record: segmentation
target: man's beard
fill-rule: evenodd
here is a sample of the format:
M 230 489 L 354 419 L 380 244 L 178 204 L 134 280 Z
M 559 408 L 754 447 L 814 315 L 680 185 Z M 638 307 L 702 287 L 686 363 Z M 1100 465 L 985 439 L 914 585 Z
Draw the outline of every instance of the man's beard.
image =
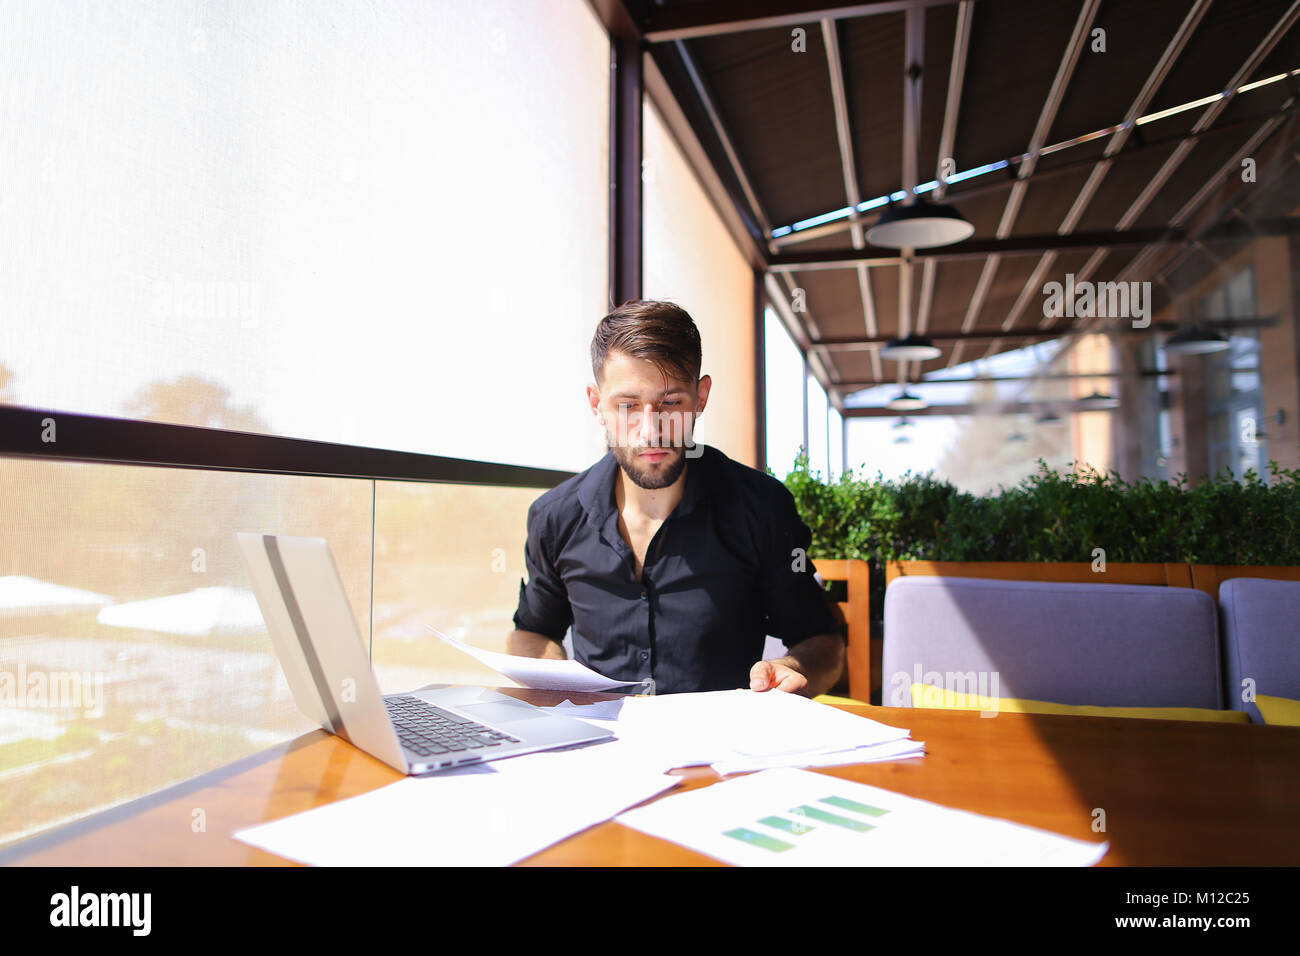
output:
M 670 486 L 679 478 L 685 468 L 687 459 L 681 446 L 662 446 L 658 449 L 667 452 L 666 456 L 657 463 L 646 462 L 639 458 L 639 454 L 647 449 L 610 444 L 607 436 L 607 445 L 614 455 L 616 460 L 629 479 L 642 489 L 657 490 Z

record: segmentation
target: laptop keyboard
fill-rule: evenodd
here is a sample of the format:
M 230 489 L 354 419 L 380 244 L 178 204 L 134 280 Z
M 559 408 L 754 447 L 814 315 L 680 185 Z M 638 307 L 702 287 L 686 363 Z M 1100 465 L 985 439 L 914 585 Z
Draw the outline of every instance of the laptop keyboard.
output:
M 403 696 L 383 700 L 403 748 L 422 756 L 478 750 L 499 746 L 508 742 L 520 742 L 519 739 L 413 697 Z

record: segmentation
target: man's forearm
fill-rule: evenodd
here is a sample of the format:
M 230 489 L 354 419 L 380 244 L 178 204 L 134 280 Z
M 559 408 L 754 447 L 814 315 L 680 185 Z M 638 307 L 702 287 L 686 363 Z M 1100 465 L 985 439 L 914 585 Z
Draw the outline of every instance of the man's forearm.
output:
M 507 638 L 507 652 L 512 655 L 525 657 L 563 660 L 567 659 L 562 644 L 543 635 L 522 630 L 513 630 Z
M 809 682 L 799 693 L 810 698 L 828 692 L 840 679 L 845 660 L 844 641 L 839 635 L 821 635 L 800 642 L 790 649 L 788 655 L 778 661 L 800 672 Z

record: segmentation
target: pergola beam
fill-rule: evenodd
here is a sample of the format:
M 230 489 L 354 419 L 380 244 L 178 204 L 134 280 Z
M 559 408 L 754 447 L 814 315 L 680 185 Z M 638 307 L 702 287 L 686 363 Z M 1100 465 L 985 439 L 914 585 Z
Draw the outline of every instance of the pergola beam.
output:
M 855 156 L 839 47 L 838 33 L 835 20 L 822 20 L 823 39 L 827 57 L 828 75 L 831 90 L 846 198 L 850 209 L 851 241 L 854 249 L 863 249 L 866 244 L 857 207 L 861 200 L 857 177 Z M 874 297 L 868 267 L 859 264 L 856 271 L 866 333 L 871 336 L 878 334 Z M 883 371 L 879 354 L 873 353 L 871 359 L 873 372 L 879 377 Z
M 1045 339 L 1107 333 L 1148 335 L 1154 332 L 1176 332 L 1182 327 L 1177 321 L 1153 322 L 1142 328 L 1132 328 L 1130 319 L 1120 319 L 1117 325 L 1107 326 L 1103 324 L 1043 329 L 1022 333 L 1026 338 Z M 892 336 L 878 336 L 871 338 L 856 336 L 822 336 L 808 341 L 809 350 L 861 349 L 878 347 L 892 340 Z M 1198 320 L 1198 325 L 1219 330 L 1273 327 L 1277 321 L 1276 317 L 1245 317 L 1237 319 L 1214 319 Z M 1000 329 L 972 329 L 964 332 L 932 333 L 927 337 L 936 342 L 960 342 L 968 340 L 989 340 L 1006 336 Z
M 982 404 L 966 404 L 932 405 L 923 409 L 902 411 L 881 407 L 846 407 L 841 414 L 846 418 L 908 418 L 930 416 L 961 416 L 993 414 L 1007 416 L 1049 412 L 1107 411 L 1102 409 L 1079 409 L 1072 400 L 1054 401 L 1040 401 Z
M 972 239 L 953 246 L 916 250 L 910 258 L 915 261 L 934 259 L 941 261 L 984 257 L 991 255 L 1035 255 L 1051 250 L 1080 250 L 1184 243 L 1194 238 L 1202 242 L 1239 241 L 1268 236 L 1288 236 L 1300 233 L 1300 221 L 1290 216 L 1249 222 L 1229 220 L 1195 237 L 1185 228 L 1155 228 L 1015 236 L 1002 239 Z M 869 267 L 896 265 L 900 260 L 897 250 L 869 246 L 859 250 L 789 252 L 774 254 L 769 261 L 773 272 L 852 268 L 864 263 Z
M 756 30 L 805 25 L 819 21 L 901 12 L 951 4 L 957 0 L 875 0 L 871 2 L 836 0 L 700 0 L 694 3 L 654 6 L 644 20 L 643 35 L 648 42 L 656 43 Z
M 1084 373 L 1045 373 L 1041 374 L 972 376 L 934 379 L 909 379 L 905 385 L 972 384 L 984 382 L 1006 382 L 1071 380 L 1104 378 L 1117 379 L 1133 373 L 1139 378 L 1154 378 L 1173 377 L 1179 374 L 1178 370 L 1140 369 L 1135 373 L 1111 371 Z M 842 391 L 855 391 L 895 384 L 893 380 L 877 379 L 875 380 L 834 382 L 833 387 Z

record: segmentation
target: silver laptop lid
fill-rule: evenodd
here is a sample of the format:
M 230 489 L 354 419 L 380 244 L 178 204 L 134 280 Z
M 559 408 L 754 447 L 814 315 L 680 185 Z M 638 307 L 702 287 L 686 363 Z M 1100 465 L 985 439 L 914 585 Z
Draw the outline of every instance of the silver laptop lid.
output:
M 393 729 L 342 582 L 327 542 L 320 538 L 236 532 L 236 537 L 250 572 L 251 581 L 278 658 L 299 709 L 310 719 L 398 770 L 410 773 L 410 767 Z

